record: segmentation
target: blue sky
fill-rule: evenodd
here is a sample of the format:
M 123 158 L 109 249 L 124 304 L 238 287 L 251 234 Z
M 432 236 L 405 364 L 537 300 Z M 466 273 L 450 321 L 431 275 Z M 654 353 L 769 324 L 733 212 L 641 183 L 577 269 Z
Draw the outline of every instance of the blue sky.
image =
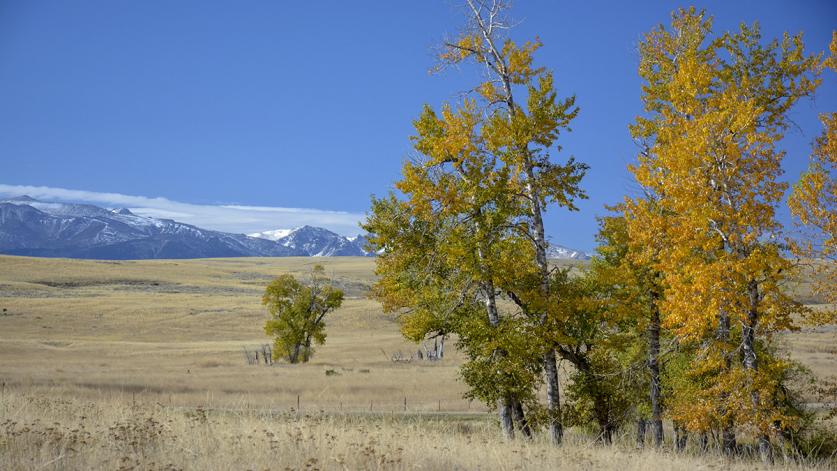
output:
M 6 1 L 0 7 L 0 194 L 36 193 L 42 199 L 71 197 L 107 205 L 145 208 L 146 214 L 179 213 L 178 219 L 212 228 L 244 232 L 314 223 L 349 234 L 359 231 L 353 223 L 367 210 L 370 194 L 385 195 L 399 175 L 401 164 L 410 154 L 411 123 L 426 102 L 434 106 L 452 100 L 472 82 L 467 68 L 430 76 L 434 46 L 462 25 L 462 11 L 455 1 L 302 2 L 116 1 Z M 547 214 L 547 231 L 555 242 L 589 251 L 594 246 L 595 216 L 604 214 L 603 205 L 618 201 L 633 188 L 625 167 L 636 155 L 626 127 L 641 110 L 636 46 L 643 32 L 668 21 L 671 10 L 689 4 L 667 1 L 618 2 L 516 1 L 511 15 L 521 22 L 511 35 L 522 40 L 538 35 L 545 45 L 536 59 L 555 72 L 559 94 L 576 94 L 581 113 L 562 142 L 565 153 L 591 165 L 584 185 L 590 197 L 576 214 L 557 209 Z M 734 28 L 739 22 L 759 20 L 766 38 L 803 30 L 809 51 L 826 50 L 837 17 L 837 2 L 808 0 L 796 2 L 758 1 L 696 2 L 714 16 L 716 32 Z M 816 114 L 837 109 L 835 74 L 828 72 L 816 98 L 799 104 L 791 114 L 798 126 L 785 139 L 787 177 L 794 180 L 806 164 L 812 139 L 821 131 Z M 248 208 L 235 219 L 228 208 Z

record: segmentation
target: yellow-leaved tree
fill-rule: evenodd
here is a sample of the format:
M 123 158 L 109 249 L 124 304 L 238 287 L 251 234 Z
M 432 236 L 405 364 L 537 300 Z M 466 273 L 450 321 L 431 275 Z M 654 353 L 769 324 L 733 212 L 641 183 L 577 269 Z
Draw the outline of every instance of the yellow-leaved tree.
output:
M 784 237 L 775 213 L 788 185 L 779 180 L 784 153 L 777 146 L 788 126 L 787 112 L 800 98 L 811 95 L 818 85 L 819 57 L 805 55 L 801 34 L 764 43 L 757 25 L 741 25 L 738 31 L 711 36 L 712 19 L 693 8 L 674 13 L 670 30 L 661 26 L 648 33 L 640 44 L 644 113 L 630 128 L 643 150 L 631 170 L 640 185 L 653 197 L 654 205 L 628 199 L 626 212 L 630 237 L 637 240 L 662 239 L 654 265 L 663 276 L 665 291 L 660 307 L 663 326 L 671 330 L 681 342 L 697 347 L 688 372 L 696 386 L 685 400 L 671 400 L 671 417 L 690 430 L 721 429 L 723 449 L 729 454 L 736 450 L 736 430 L 745 430 L 757 438 L 762 459 L 771 461 L 770 435 L 793 424 L 793 419 L 782 406 L 783 373 L 788 363 L 774 352 L 771 344 L 775 332 L 794 328 L 793 316 L 807 311 L 779 289 L 794 267 L 783 254 Z
M 523 403 L 537 410 L 537 374 L 542 372 L 547 394 L 546 419 L 552 443 L 560 443 L 562 435 L 558 373 L 554 345 L 545 328 L 550 317 L 561 315 L 548 264 L 543 215 L 549 205 L 575 209 L 574 200 L 585 196 L 579 185 L 587 167 L 571 159 L 558 163 L 552 156 L 560 149 L 555 142 L 578 112 L 573 96 L 558 101 L 551 72 L 533 65 L 535 51 L 542 45 L 537 41 L 519 44 L 505 36 L 510 26 L 505 17 L 504 3 L 465 0 L 469 27 L 458 37 L 445 43 L 440 59 L 442 65 L 470 62 L 488 71 L 488 77 L 472 89 L 477 93 L 457 105 L 445 105 L 438 112 L 427 105 L 415 123 L 416 134 L 412 139 L 419 156 L 404 165 L 401 179 L 395 185 L 405 198 L 392 197 L 374 200 L 365 228 L 371 233 L 370 244 L 383 252 L 377 263 L 379 279 L 375 292 L 389 310 L 410 309 L 402 318 L 405 334 L 414 339 L 429 333 L 437 333 L 441 325 L 457 334 L 469 358 L 461 373 L 471 388 L 470 393 L 498 409 L 505 436 L 513 437 L 513 419 L 525 436 L 531 433 L 523 413 Z M 417 235 L 430 229 L 432 237 Z M 484 307 L 477 319 L 477 305 Z
M 529 263 L 535 268 L 535 278 L 515 277 L 513 271 L 506 271 L 507 291 L 529 319 L 542 331 L 540 337 L 546 341 L 542 362 L 546 387 L 548 427 L 552 443 L 559 444 L 562 438 L 559 386 L 556 358 L 556 343 L 544 328 L 549 322 L 549 317 L 562 316 L 558 291 L 553 289 L 547 257 L 548 243 L 545 236 L 544 215 L 549 205 L 562 206 L 574 211 L 574 199 L 586 197 L 579 185 L 588 167 L 570 158 L 564 163 L 556 162 L 552 155 L 561 149 L 556 143 L 561 132 L 566 132 L 578 112 L 573 96 L 558 101 L 552 73 L 545 68 L 534 66 L 534 54 L 543 45 L 538 39 L 519 44 L 506 36 L 508 30 L 507 7 L 502 1 L 466 0 L 469 25 L 459 37 L 446 42 L 441 58 L 443 65 L 470 62 L 486 72 L 486 79 L 474 87 L 487 116 L 481 132 L 487 151 L 495 157 L 505 176 L 505 192 L 516 197 L 520 209 L 514 218 L 518 233 L 531 243 Z

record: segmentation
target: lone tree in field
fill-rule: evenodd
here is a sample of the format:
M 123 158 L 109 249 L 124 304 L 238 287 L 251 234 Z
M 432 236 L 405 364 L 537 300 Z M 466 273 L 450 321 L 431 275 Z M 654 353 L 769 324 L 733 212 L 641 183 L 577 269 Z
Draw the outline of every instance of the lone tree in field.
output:
M 284 357 L 291 363 L 307 362 L 313 354 L 312 342 L 320 345 L 324 344 L 326 337 L 324 320 L 327 314 L 340 306 L 343 300 L 343 292 L 331 286 L 322 266 L 314 265 L 308 284 L 301 282 L 289 274 L 281 275 L 268 285 L 262 299 L 262 304 L 268 307 L 271 317 L 265 324 L 265 333 L 274 337 L 273 358 L 278 359 Z

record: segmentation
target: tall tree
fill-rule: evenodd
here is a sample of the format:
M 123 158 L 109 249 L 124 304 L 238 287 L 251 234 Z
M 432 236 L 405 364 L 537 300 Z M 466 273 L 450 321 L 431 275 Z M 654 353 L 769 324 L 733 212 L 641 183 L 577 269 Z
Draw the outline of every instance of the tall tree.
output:
M 497 407 L 504 435 L 514 437 L 513 415 L 521 396 L 531 396 L 532 381 L 522 381 L 514 366 L 517 359 L 509 354 L 510 346 L 503 345 L 509 314 L 504 315 L 498 303 L 500 273 L 506 270 L 526 271 L 512 253 L 521 254 L 520 239 L 512 230 L 510 220 L 518 203 L 502 190 L 506 180 L 506 172 L 496 167 L 496 158 L 487 152 L 480 130 L 483 118 L 474 101 L 466 100 L 458 110 L 445 104 L 440 115 L 427 106 L 415 122 L 416 134 L 412 139 L 419 156 L 404 164 L 403 177 L 395 186 L 407 197 L 402 202 L 393 195 L 372 201 L 372 210 L 364 226 L 371 235 L 370 244 L 382 252 L 377 261 L 378 282 L 374 292 L 388 310 L 409 309 L 402 317 L 403 333 L 416 341 L 431 333 L 450 332 L 458 333 L 471 358 L 464 370 L 475 374 L 464 375 L 476 396 Z M 521 433 L 528 433 L 524 417 L 519 417 Z M 477 375 L 477 371 L 494 375 Z
M 395 186 L 406 198 L 405 202 L 375 200 L 368 225 L 374 246 L 386 249 L 378 264 L 380 279 L 378 294 L 388 297 L 403 283 L 402 272 L 414 269 L 396 261 L 407 245 L 422 251 L 421 262 L 432 260 L 442 265 L 441 272 L 455 271 L 462 276 L 455 298 L 478 299 L 486 313 L 477 323 L 462 323 L 461 328 L 483 325 L 472 332 L 460 332 L 472 357 L 462 374 L 477 394 L 484 398 L 495 397 L 505 435 L 512 436 L 512 416 L 524 434 L 529 433 L 521 404 L 534 398 L 533 388 L 538 385 L 526 375 L 545 369 L 551 438 L 557 443 L 561 438 L 558 380 L 554 346 L 543 348 L 532 341 L 527 349 L 516 348 L 516 341 L 524 331 L 537 334 L 536 326 L 543 326 L 553 308 L 543 223 L 545 205 L 555 203 L 574 209 L 573 200 L 584 196 L 578 185 L 587 167 L 571 160 L 562 166 L 551 161 L 549 153 L 560 131 L 565 130 L 577 111 L 572 98 L 557 102 L 551 75 L 545 69 L 532 67 L 533 53 L 541 44 L 528 42 L 523 47 L 499 35 L 509 26 L 504 21 L 505 4 L 468 1 L 469 27 L 461 37 L 447 43 L 440 57 L 442 64 L 459 63 L 469 59 L 486 66 L 492 75 L 473 89 L 478 93 L 455 107 L 446 104 L 439 113 L 427 106 L 415 124 L 414 146 L 420 156 L 404 165 L 402 178 Z M 396 205 L 411 228 L 441 221 L 445 230 L 437 232 L 437 244 L 416 244 L 412 237 L 400 237 L 398 230 L 376 232 L 376 226 L 388 226 Z M 518 309 L 501 309 L 497 297 L 508 297 Z M 516 101 L 514 93 L 518 87 L 527 98 L 525 107 Z M 533 365 L 523 358 L 536 351 L 542 358 Z M 505 389 L 491 392 L 475 385 L 495 384 Z M 412 307 L 414 296 L 405 296 L 403 307 Z
M 696 426 L 707 413 L 718 418 L 724 433 L 724 449 L 731 453 L 735 448 L 734 425 L 748 427 L 759 439 L 759 448 L 765 462 L 770 460 L 769 435 L 774 424 L 784 419 L 775 406 L 776 372 L 782 364 L 765 353 L 774 332 L 793 327 L 792 314 L 804 312 L 802 306 L 789 299 L 779 287 L 792 268 L 781 252 L 782 232 L 774 212 L 787 186 L 779 179 L 783 154 L 776 146 L 789 124 L 787 112 L 800 98 L 810 95 L 817 86 L 818 57 L 805 55 L 801 35 L 789 36 L 764 44 L 757 25 L 741 25 L 739 31 L 711 38 L 711 19 L 692 8 L 674 13 L 671 32 L 661 26 L 647 35 L 640 46 L 645 113 L 632 127 L 633 135 L 645 148 L 632 170 L 639 183 L 653 192 L 661 217 L 646 212 L 642 226 L 635 224 L 635 231 L 664 231 L 665 243 L 657 268 L 665 275 L 666 294 L 661 306 L 665 324 L 684 340 L 702 343 L 695 370 L 713 374 L 712 411 L 695 407 L 683 412 L 680 420 Z
M 460 63 L 468 60 L 484 68 L 488 75 L 487 79 L 474 88 L 485 104 L 488 118 L 483 130 L 488 150 L 499 159 L 507 173 L 507 191 L 523 198 L 522 228 L 532 244 L 537 276 L 538 291 L 526 293 L 531 296 L 520 306 L 542 324 L 546 322 L 552 304 L 558 301 L 550 290 L 550 268 L 547 261 L 548 244 L 545 235 L 543 215 L 550 203 L 574 209 L 573 199 L 586 197 L 578 185 L 588 167 L 571 159 L 561 165 L 552 160 L 550 151 L 560 151 L 555 143 L 561 131 L 569 131 L 569 125 L 578 113 L 574 95 L 558 102 L 551 73 L 544 68 L 533 66 L 534 53 L 543 45 L 537 40 L 520 45 L 504 36 L 510 25 L 506 18 L 507 5 L 503 1 L 467 0 L 469 25 L 459 37 L 445 43 L 445 49 L 441 56 L 443 63 Z M 549 431 L 553 443 L 560 443 L 562 435 L 559 386 L 555 349 L 553 345 L 546 348 L 543 357 L 549 416 Z M 526 96 L 525 101 L 518 99 L 520 94 Z

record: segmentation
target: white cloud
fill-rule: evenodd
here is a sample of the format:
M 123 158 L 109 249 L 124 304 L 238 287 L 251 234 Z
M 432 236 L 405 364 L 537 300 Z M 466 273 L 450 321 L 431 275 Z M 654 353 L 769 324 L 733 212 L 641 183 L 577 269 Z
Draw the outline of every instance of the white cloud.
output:
M 204 228 L 235 233 L 248 233 L 309 225 L 326 228 L 341 234 L 351 236 L 361 232 L 358 223 L 364 219 L 364 214 L 315 209 L 232 205 L 202 205 L 179 202 L 159 197 L 149 197 L 39 186 L 15 185 L 0 184 L 0 197 L 13 197 L 27 195 L 38 200 L 91 203 L 107 207 L 127 207 L 137 215 L 171 219 Z

